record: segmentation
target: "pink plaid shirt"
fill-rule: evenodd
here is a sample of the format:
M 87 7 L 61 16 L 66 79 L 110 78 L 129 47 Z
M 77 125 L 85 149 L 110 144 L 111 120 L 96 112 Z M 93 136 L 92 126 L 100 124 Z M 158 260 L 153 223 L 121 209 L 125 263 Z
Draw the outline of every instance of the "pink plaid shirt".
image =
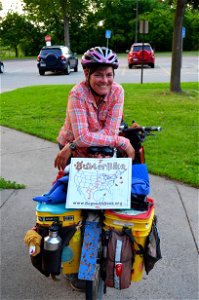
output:
M 65 122 L 63 127 L 61 129 L 57 139 L 60 144 L 64 145 L 72 141 L 76 146 L 77 150 L 74 156 L 86 156 L 86 148 L 92 146 L 105 146 L 118 147 L 124 150 L 127 148 L 130 142 L 125 137 L 119 136 L 119 128 L 122 118 L 124 99 L 124 90 L 119 84 L 113 83 L 109 94 L 97 105 L 93 95 L 88 85 L 84 81 L 73 87 L 69 95 Z

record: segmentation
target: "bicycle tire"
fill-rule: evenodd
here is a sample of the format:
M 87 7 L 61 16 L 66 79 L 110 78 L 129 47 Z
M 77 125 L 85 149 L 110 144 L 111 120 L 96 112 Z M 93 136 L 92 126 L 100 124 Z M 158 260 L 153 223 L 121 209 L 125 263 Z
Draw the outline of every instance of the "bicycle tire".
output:
M 93 281 L 86 281 L 86 288 L 85 292 L 86 300 L 95 300 L 99 299 L 99 292 L 100 276 L 100 266 L 101 265 L 97 264 L 96 269 L 95 277 Z M 103 298 L 101 297 L 100 297 L 101 299 Z

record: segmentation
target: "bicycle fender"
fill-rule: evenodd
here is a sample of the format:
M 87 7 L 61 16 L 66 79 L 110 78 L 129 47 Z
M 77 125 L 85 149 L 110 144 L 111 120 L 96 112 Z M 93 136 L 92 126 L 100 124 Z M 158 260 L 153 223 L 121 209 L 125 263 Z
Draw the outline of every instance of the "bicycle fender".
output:
M 98 251 L 98 244 L 101 232 L 101 229 L 99 225 L 101 223 L 97 222 L 86 221 L 84 237 L 82 248 L 78 278 L 82 280 L 88 280 L 93 281 L 95 277 L 96 266 Z

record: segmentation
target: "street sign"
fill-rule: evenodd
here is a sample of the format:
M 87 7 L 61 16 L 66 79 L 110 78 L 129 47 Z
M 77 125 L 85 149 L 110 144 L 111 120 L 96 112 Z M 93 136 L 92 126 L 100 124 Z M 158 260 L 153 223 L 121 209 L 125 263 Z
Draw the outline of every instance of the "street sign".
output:
M 51 46 L 51 36 L 50 35 L 47 35 L 45 36 L 46 46 Z
M 111 38 L 111 31 L 110 30 L 106 30 L 105 35 L 106 38 L 109 39 Z
M 148 21 L 146 20 L 142 20 L 141 22 L 140 20 L 139 27 L 139 32 L 142 34 L 148 34 L 149 29 L 148 28 Z
M 182 38 L 185 38 L 186 36 L 186 28 L 184 27 L 182 27 Z
M 46 43 L 47 42 L 51 41 L 51 36 L 50 35 L 46 35 L 45 38 Z

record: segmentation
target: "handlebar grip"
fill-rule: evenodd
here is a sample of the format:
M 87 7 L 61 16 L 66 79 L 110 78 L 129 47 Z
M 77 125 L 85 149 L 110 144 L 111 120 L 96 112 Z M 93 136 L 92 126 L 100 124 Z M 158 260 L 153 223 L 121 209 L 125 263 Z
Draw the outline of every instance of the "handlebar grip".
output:
M 152 126 L 150 127 L 143 127 L 142 126 L 143 130 L 150 132 L 151 131 L 160 131 L 163 129 L 160 127 Z

